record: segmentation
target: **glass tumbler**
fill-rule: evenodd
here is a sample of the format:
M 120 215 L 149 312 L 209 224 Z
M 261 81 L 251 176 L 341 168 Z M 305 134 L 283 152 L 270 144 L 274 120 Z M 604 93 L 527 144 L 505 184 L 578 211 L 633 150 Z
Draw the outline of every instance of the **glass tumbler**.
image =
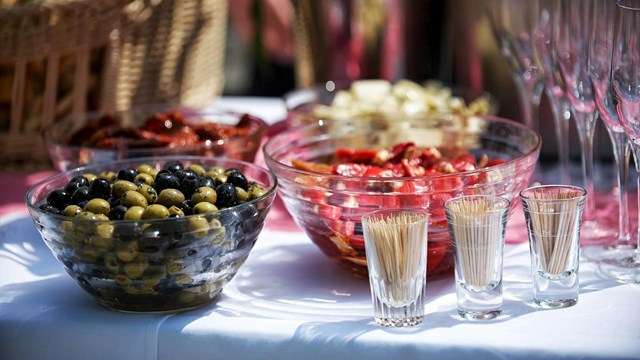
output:
M 456 287 L 458 314 L 462 317 L 471 320 L 481 320 L 494 318 L 500 315 L 503 302 L 502 283 L 502 272 L 504 241 L 507 221 L 510 207 L 510 201 L 503 197 L 487 195 L 471 195 L 453 198 L 444 203 L 444 207 L 454 251 Z
M 377 323 L 384 326 L 395 327 L 413 326 L 421 323 L 424 315 L 424 302 L 426 285 L 428 214 L 422 210 L 412 209 L 383 209 L 363 214 L 362 219 L 363 231 L 368 270 L 374 308 L 374 316 Z
M 582 214 L 587 194 L 586 190 L 577 186 L 561 185 L 546 185 L 531 187 L 523 190 L 520 195 L 527 225 L 530 247 L 531 261 L 533 281 L 534 303 L 543 308 L 551 309 L 568 307 L 576 304 L 578 300 L 579 286 L 578 270 L 579 266 L 579 243 Z

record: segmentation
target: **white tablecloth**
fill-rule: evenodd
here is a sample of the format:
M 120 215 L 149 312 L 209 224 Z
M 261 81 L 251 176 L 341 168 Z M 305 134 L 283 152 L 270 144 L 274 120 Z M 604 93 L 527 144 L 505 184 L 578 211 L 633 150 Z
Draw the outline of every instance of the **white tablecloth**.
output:
M 393 329 L 378 326 L 374 323 L 368 282 L 347 273 L 325 257 L 302 232 L 265 229 L 247 261 L 215 302 L 194 311 L 170 315 L 121 313 L 104 309 L 69 277 L 43 243 L 25 210 L 0 214 L 0 359 L 324 359 L 491 359 L 640 359 L 640 286 L 613 282 L 602 277 L 592 263 L 582 262 L 580 270 L 580 297 L 577 306 L 558 310 L 540 310 L 532 304 L 529 255 L 526 243 L 506 246 L 504 270 L 504 311 L 498 319 L 482 322 L 465 321 L 457 317 L 453 278 L 428 281 L 426 313 L 423 324 L 413 328 Z M 279 101 L 260 99 L 225 99 L 224 105 L 245 111 L 253 106 L 265 112 L 259 114 L 272 123 L 284 117 Z
M 640 286 L 614 283 L 599 276 L 591 263 L 580 263 L 580 297 L 577 306 L 558 310 L 539 310 L 532 303 L 528 251 L 526 243 L 506 246 L 504 270 L 504 311 L 498 319 L 484 322 L 465 322 L 457 316 L 453 279 L 428 280 L 426 314 L 423 324 L 413 328 L 393 329 L 377 326 L 373 321 L 368 282 L 348 274 L 325 256 L 300 232 L 264 230 L 247 262 L 214 303 L 194 311 L 169 315 L 117 313 L 103 308 L 65 273 L 41 240 L 30 219 L 22 213 L 3 215 L 0 226 L 0 359 L 191 359 L 217 358 L 234 359 L 350 359 L 357 358 L 380 359 L 474 358 L 525 359 L 577 358 L 588 359 L 623 359 L 640 358 Z

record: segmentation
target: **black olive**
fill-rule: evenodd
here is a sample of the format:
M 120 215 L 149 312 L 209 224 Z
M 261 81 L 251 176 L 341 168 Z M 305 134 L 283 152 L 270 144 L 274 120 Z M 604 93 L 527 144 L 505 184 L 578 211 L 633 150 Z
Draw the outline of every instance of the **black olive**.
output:
M 125 212 L 127 211 L 127 207 L 123 205 L 118 205 L 116 206 L 111 208 L 111 210 L 108 215 L 109 219 L 114 220 L 122 220 L 124 217 Z
M 53 206 L 59 210 L 63 209 L 70 204 L 71 200 L 71 196 L 68 192 L 58 189 L 53 191 L 48 195 L 46 200 L 47 204 Z
M 236 170 L 236 171 L 229 172 L 227 175 L 227 182 L 232 184 L 245 190 L 245 191 L 248 190 L 248 182 L 245 176 L 240 172 Z
M 200 187 L 208 187 L 215 188 L 215 181 L 209 176 L 203 176 L 198 179 L 199 188 Z
M 120 200 L 121 199 L 110 196 L 108 200 L 109 203 L 112 208 L 116 206 L 120 205 Z
M 235 205 L 237 201 L 237 195 L 236 190 L 234 185 L 229 183 L 225 183 L 217 187 L 216 190 L 217 199 L 215 205 L 219 208 L 224 208 L 231 207 Z
M 89 188 L 87 187 L 81 187 L 74 192 L 71 197 L 71 204 L 79 205 L 79 203 L 88 201 L 90 198 L 89 192 Z
M 122 169 L 118 171 L 117 175 L 117 179 L 122 180 L 126 180 L 132 182 L 133 182 L 138 174 L 138 170 L 131 168 L 125 168 L 127 169 Z
M 192 215 L 193 215 L 193 211 L 194 203 L 190 200 L 187 199 L 187 200 L 182 201 L 178 206 L 183 212 L 185 216 Z
M 179 161 L 170 161 L 166 163 L 165 163 L 163 167 L 164 170 L 167 170 L 171 172 L 172 173 L 174 173 L 180 170 L 182 170 L 184 169 L 183 164 Z
M 110 185 L 108 181 L 100 178 L 96 178 L 89 187 L 89 198 L 92 199 L 97 198 L 108 199 L 110 195 Z
M 183 178 L 178 188 L 184 195 L 187 198 L 191 198 L 191 197 L 196 190 L 200 187 L 199 182 L 197 177 L 190 175 L 184 178 Z
M 159 193 L 163 190 L 173 188 L 171 189 L 176 189 L 179 187 L 180 183 L 177 177 L 167 173 L 159 173 L 156 177 L 153 184 L 153 188 L 155 188 L 156 192 Z
M 79 182 L 71 181 L 65 185 L 64 190 L 66 192 L 69 194 L 72 194 L 78 189 L 86 186 L 81 185 L 81 183 Z
M 39 209 L 47 213 L 54 214 L 62 214 L 61 210 L 54 206 L 49 204 L 41 204 L 39 207 Z
M 89 186 L 90 183 L 88 179 L 84 176 L 78 175 L 79 176 L 75 176 L 68 182 L 70 183 L 72 182 L 80 184 L 81 188 L 83 186 Z
M 177 177 L 178 177 L 178 179 L 182 181 L 184 179 L 188 177 L 192 177 L 196 178 L 199 176 L 192 170 L 188 169 L 184 169 L 182 170 L 176 171 L 176 172 L 172 174 Z

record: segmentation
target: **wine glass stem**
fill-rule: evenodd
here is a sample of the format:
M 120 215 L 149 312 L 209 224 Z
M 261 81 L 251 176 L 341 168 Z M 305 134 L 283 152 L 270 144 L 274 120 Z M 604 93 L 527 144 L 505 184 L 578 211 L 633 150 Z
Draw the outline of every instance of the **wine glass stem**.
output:
M 570 168 L 569 145 L 568 133 L 569 129 L 569 117 L 565 116 L 570 105 L 562 93 L 558 94 L 551 87 L 546 87 L 546 91 L 548 96 L 550 106 L 553 114 L 553 118 L 556 131 L 557 146 L 558 146 L 561 175 L 562 182 L 566 184 L 571 184 Z
M 607 127 L 613 146 L 614 159 L 616 163 L 617 169 L 618 200 L 619 210 L 619 214 L 618 218 L 619 222 L 619 228 L 618 239 L 619 243 L 628 243 L 630 240 L 630 229 L 629 216 L 627 208 L 628 200 L 628 192 L 626 184 L 628 177 L 628 171 L 629 161 L 631 153 L 626 134 L 621 132 L 610 129 Z
M 638 145 L 634 142 L 630 142 L 634 152 L 634 160 L 636 170 L 638 175 L 636 180 L 637 192 L 637 203 L 638 207 L 637 216 L 637 221 L 639 225 L 638 230 L 636 234 L 636 241 L 637 241 L 634 259 L 635 262 L 640 262 L 640 145 Z
M 529 127 L 537 131 L 539 130 L 538 125 L 538 114 L 541 97 L 544 86 L 541 81 L 529 81 L 522 79 L 519 75 L 515 75 L 521 106 L 524 123 Z
M 593 176 L 594 172 L 593 155 L 593 140 L 595 132 L 595 111 L 591 112 L 582 112 L 574 109 L 573 113 L 575 120 L 580 140 L 582 161 L 582 172 L 585 190 L 587 191 L 587 195 L 583 212 L 583 219 L 586 221 L 591 221 L 595 219 L 596 212 L 595 199 L 595 190 Z

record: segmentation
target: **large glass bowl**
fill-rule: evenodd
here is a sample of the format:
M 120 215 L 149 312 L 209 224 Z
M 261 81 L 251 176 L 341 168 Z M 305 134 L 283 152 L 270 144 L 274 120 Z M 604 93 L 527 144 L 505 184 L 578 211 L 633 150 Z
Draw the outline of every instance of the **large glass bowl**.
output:
M 43 240 L 71 277 L 85 290 L 107 308 L 127 312 L 172 312 L 193 309 L 211 302 L 234 276 L 249 255 L 262 229 L 276 193 L 276 179 L 267 169 L 242 161 L 182 156 L 181 157 L 147 158 L 88 166 L 60 173 L 35 184 L 26 194 L 26 202 L 31 216 Z M 207 168 L 215 166 L 238 169 L 248 180 L 260 183 L 266 192 L 257 198 L 214 212 L 204 214 L 144 220 L 98 220 L 54 214 L 43 210 L 40 206 L 54 189 L 63 188 L 73 177 L 90 173 L 96 174 L 146 164 L 160 169 L 166 162 L 180 160 L 184 165 L 199 164 Z
M 517 201 L 517 194 L 529 184 L 541 146 L 541 139 L 536 132 L 516 122 L 491 116 L 460 116 L 449 114 L 438 114 L 424 117 L 385 119 L 368 118 L 346 124 L 342 121 L 320 120 L 315 124 L 290 129 L 270 138 L 263 148 L 266 163 L 278 178 L 279 192 L 295 222 L 326 255 L 337 260 L 341 265 L 360 275 L 367 273 L 361 218 L 364 213 L 381 208 L 424 208 L 430 213 L 428 248 L 428 276 L 432 277 L 447 272 L 453 268 L 453 259 L 443 205 L 448 198 L 463 194 L 489 194 L 502 195 L 513 201 Z M 501 164 L 476 170 L 449 174 L 408 177 L 368 177 L 333 175 L 292 167 L 292 160 L 330 162 L 337 148 L 343 147 L 379 149 L 409 140 L 420 146 L 434 146 L 447 151 L 469 152 L 479 159 L 485 153 L 489 158 L 507 160 Z
M 71 116 L 53 124 L 42 134 L 54 167 L 60 171 L 66 171 L 83 165 L 135 158 L 180 155 L 223 157 L 253 162 L 262 140 L 268 128 L 268 124 L 258 117 L 216 108 L 197 110 L 167 105 L 149 105 L 136 107 L 131 110 L 113 113 L 97 112 Z M 161 142 L 151 141 L 121 141 L 116 138 L 130 140 L 131 134 L 144 125 L 149 118 L 157 114 L 167 114 L 174 111 L 185 117 L 190 126 L 206 124 L 216 125 L 216 124 L 236 126 L 245 115 L 244 123 L 249 131 L 245 134 L 212 141 L 203 141 L 193 144 L 173 144 L 166 146 Z M 79 136 L 84 138 L 97 137 L 99 142 L 108 136 L 113 136 L 115 140 L 103 146 L 80 144 L 70 138 Z M 106 115 L 112 116 L 125 130 L 119 127 L 113 129 L 102 126 L 90 127 Z M 152 137 L 156 134 L 143 133 L 144 137 Z M 176 134 L 168 136 L 169 140 L 176 139 Z

